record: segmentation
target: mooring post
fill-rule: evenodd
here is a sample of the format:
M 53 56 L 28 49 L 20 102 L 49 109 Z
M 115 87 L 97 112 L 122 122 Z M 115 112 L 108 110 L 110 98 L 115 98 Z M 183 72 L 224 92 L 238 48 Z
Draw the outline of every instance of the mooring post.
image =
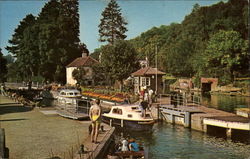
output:
M 205 124 L 203 124 L 203 132 L 207 133 L 208 132 L 207 128 L 207 125 Z
M 184 115 L 184 126 L 186 127 L 190 127 L 190 112 L 185 112 Z
M 179 106 L 179 94 L 177 94 L 177 106 Z
M 227 128 L 226 131 L 226 135 L 228 139 L 231 139 L 232 135 L 232 129 L 231 128 Z
M 156 105 L 157 111 L 157 119 L 159 122 L 160 118 L 160 109 L 158 104 Z

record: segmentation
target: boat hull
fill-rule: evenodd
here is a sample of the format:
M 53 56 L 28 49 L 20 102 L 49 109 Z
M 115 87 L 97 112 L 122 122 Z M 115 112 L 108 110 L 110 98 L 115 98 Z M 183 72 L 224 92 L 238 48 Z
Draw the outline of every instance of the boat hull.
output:
M 103 122 L 108 124 L 112 126 L 117 126 L 123 128 L 139 131 L 151 130 L 154 124 L 154 123 L 153 119 L 152 121 L 140 121 L 124 120 L 120 119 L 112 118 L 106 116 L 102 116 L 102 120 Z

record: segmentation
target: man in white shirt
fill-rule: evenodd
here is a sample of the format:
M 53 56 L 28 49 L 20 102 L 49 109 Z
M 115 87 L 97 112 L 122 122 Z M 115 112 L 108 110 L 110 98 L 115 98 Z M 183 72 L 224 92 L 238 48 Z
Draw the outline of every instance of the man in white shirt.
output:
M 149 98 L 148 96 L 149 100 L 149 107 L 151 110 L 152 103 L 153 93 L 154 93 L 152 89 L 150 88 L 149 88 L 148 92 Z

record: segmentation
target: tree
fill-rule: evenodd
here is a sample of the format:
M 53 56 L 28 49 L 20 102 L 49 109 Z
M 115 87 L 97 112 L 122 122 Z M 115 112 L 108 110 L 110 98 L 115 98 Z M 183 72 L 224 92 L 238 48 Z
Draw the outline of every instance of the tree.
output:
M 7 61 L 3 56 L 2 52 L 1 51 L 1 47 L 0 49 L 0 82 L 5 82 L 6 80 L 7 69 L 6 64 L 7 66 Z
M 224 31 L 222 30 L 212 36 L 207 46 L 204 56 L 205 65 L 208 70 L 210 70 L 210 74 L 211 74 L 218 77 L 223 75 L 224 77 L 228 75 L 230 82 L 232 82 L 234 78 L 235 75 L 248 70 L 249 66 L 249 60 L 248 50 L 249 46 L 248 45 L 248 41 L 242 39 L 240 33 L 239 33 L 235 31 Z
M 20 76 L 24 79 L 30 79 L 34 76 L 41 76 L 45 78 L 45 80 L 54 81 L 65 83 L 66 79 L 66 75 L 65 66 L 77 57 L 79 57 L 82 49 L 79 38 L 79 20 L 78 7 L 79 5 L 78 0 L 49 0 L 42 9 L 37 18 L 30 14 L 25 17 L 20 23 L 20 25 L 16 28 L 11 40 L 9 40 L 10 45 L 6 49 L 16 57 L 15 63 L 18 68 L 18 73 L 16 75 Z
M 9 40 L 10 45 L 5 48 L 17 58 L 16 62 L 15 62 L 18 67 L 18 74 L 24 79 L 28 79 L 32 76 L 37 73 L 36 69 L 39 63 L 38 60 L 39 60 L 37 39 L 38 35 L 38 31 L 34 26 L 36 22 L 36 18 L 31 14 L 28 14 L 20 23 L 17 28 L 16 28 L 11 40 Z
M 101 64 L 103 63 L 98 63 L 92 66 L 93 72 L 93 79 L 95 84 L 97 85 L 101 85 L 108 84 L 105 80 L 106 78 L 105 73 L 105 69 L 103 65 Z
M 65 84 L 65 77 L 66 75 L 65 66 L 75 59 L 81 55 L 81 49 L 82 49 L 79 38 L 79 5 L 78 0 L 63 0 L 59 1 L 55 0 L 51 0 L 44 6 L 38 18 L 38 22 L 40 26 L 39 41 L 39 50 L 41 57 L 41 73 L 47 80 L 60 82 Z
M 114 79 L 120 81 L 121 85 L 121 89 L 123 86 L 123 80 L 129 77 L 130 74 L 139 68 L 139 63 L 138 63 L 136 50 L 133 48 L 132 44 L 127 41 L 120 40 L 122 41 L 117 41 L 112 45 L 107 45 L 101 48 L 102 55 L 102 59 L 101 63 L 105 69 L 105 74 L 110 78 L 106 78 L 109 80 Z
M 106 41 L 111 44 L 115 44 L 113 43 L 117 40 L 123 40 L 128 36 L 124 35 L 127 30 L 127 28 L 125 27 L 127 24 L 122 16 L 121 11 L 121 10 L 119 7 L 119 6 L 115 0 L 111 0 L 108 5 L 102 13 L 102 17 L 101 22 L 99 25 L 99 33 L 100 37 L 99 41 L 103 42 L 107 42 Z
M 7 64 L 15 63 L 14 62 L 14 57 L 11 55 L 9 54 L 3 57 L 7 60 Z
M 191 77 L 195 74 L 194 73 L 192 69 L 192 66 L 190 62 L 191 53 L 193 49 L 193 44 L 191 41 L 183 40 L 179 40 L 178 42 L 174 43 L 167 48 L 166 55 L 167 72 L 168 72 L 175 76 L 180 77 Z
M 81 85 L 84 85 L 85 83 L 86 77 L 86 73 L 87 73 L 84 67 L 80 67 L 76 69 L 72 72 L 73 79 L 74 78 L 77 82 L 78 83 Z

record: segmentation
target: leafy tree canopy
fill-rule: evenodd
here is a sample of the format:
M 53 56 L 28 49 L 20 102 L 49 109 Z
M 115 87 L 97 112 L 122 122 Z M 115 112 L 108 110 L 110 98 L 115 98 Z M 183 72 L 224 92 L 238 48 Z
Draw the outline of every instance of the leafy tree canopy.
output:
M 136 51 L 130 42 L 121 40 L 122 41 L 118 41 L 113 45 L 107 45 L 102 47 L 101 50 L 102 54 L 101 58 L 101 62 L 105 70 L 105 74 L 110 78 L 112 78 L 121 82 L 122 84 L 122 80 L 128 78 L 131 73 L 138 69 L 139 65 L 137 58 L 137 54 Z
M 65 83 L 66 75 L 65 66 L 77 57 L 81 56 L 81 52 L 86 45 L 80 43 L 79 36 L 79 4 L 78 0 L 51 0 L 46 3 L 37 17 L 30 14 L 23 19 L 15 30 L 11 40 L 8 41 L 10 45 L 5 48 L 16 57 L 15 65 L 18 67 L 16 75 L 20 77 L 23 80 L 31 79 L 34 76 L 41 76 L 45 78 L 45 80 L 54 81 Z M 15 68 L 14 66 L 9 68 Z
M 225 69 L 225 63 L 227 63 L 227 67 L 232 66 L 236 76 L 241 77 L 246 75 L 249 67 L 248 58 L 249 57 L 241 55 L 237 60 L 235 59 L 232 61 L 227 58 L 213 64 L 213 67 L 205 67 L 204 63 L 206 63 L 205 59 L 206 52 L 211 49 L 211 39 L 216 34 L 222 30 L 226 31 L 235 31 L 234 35 L 237 45 L 241 45 L 243 48 L 243 41 L 248 40 L 248 11 L 248 0 L 230 0 L 227 2 L 220 2 L 211 6 L 207 6 L 203 7 L 195 4 L 191 13 L 185 17 L 181 24 L 173 23 L 167 26 L 163 25 L 159 27 L 154 27 L 135 38 L 130 40 L 134 46 L 138 53 L 138 57 L 143 60 L 147 55 L 150 65 L 154 67 L 156 58 L 155 49 L 156 45 L 158 49 L 157 58 L 159 67 L 166 72 L 179 77 L 194 77 L 192 76 L 200 77 L 205 75 L 208 76 L 215 76 L 214 72 L 210 74 L 206 73 Z M 223 39 L 228 45 L 232 42 Z M 227 57 L 227 52 L 220 53 Z M 223 76 L 219 76 L 222 78 L 229 78 Z M 244 48 L 239 52 L 244 52 Z M 237 51 L 232 51 L 236 54 Z M 238 54 L 233 56 L 239 56 Z M 237 36 L 235 35 L 237 31 Z
M 230 80 L 232 81 L 234 76 L 235 75 L 241 72 L 247 71 L 247 68 L 249 60 L 248 49 L 249 49 L 248 40 L 243 40 L 241 37 L 240 33 L 239 33 L 235 31 L 224 31 L 222 30 L 212 36 L 209 41 L 203 57 L 204 59 L 206 68 L 207 68 L 214 71 L 215 72 L 210 71 L 210 75 L 218 77 L 222 75 L 228 75 Z M 217 69 L 219 65 L 220 69 Z

